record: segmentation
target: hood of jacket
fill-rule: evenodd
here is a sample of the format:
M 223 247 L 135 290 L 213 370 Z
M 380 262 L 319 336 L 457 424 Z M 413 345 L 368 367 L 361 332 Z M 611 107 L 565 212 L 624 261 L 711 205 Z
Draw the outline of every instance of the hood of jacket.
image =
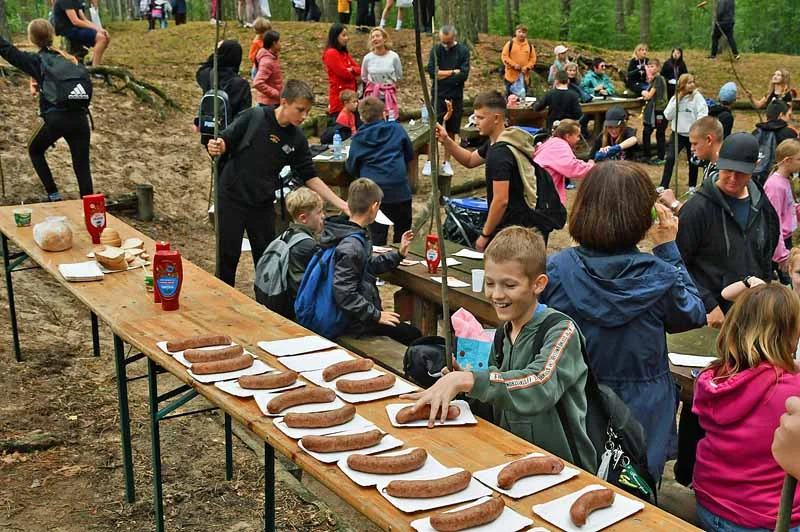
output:
M 320 246 L 324 249 L 337 246 L 341 240 L 355 233 L 361 233 L 369 245 L 369 241 L 366 229 L 353 222 L 350 221 L 346 215 L 336 215 L 325 220 L 324 227 L 320 239 Z
M 650 254 L 640 252 L 635 248 L 623 253 L 615 254 L 607 254 L 594 251 L 581 246 L 563 251 L 561 259 L 572 263 L 567 265 L 570 276 L 562 285 L 567 296 L 583 318 L 589 321 L 602 323 L 604 327 L 617 327 L 629 323 L 658 303 L 662 296 L 671 289 L 679 279 L 679 270 Z
M 374 122 L 368 123 L 361 126 L 356 133 L 361 143 L 368 148 L 373 149 L 384 147 L 389 143 L 396 144 L 396 137 L 397 133 L 393 123 L 389 121 L 379 120 Z
M 708 179 L 704 180 L 701 186 L 695 193 L 717 206 L 728 215 L 722 217 L 723 221 L 722 225 L 723 237 L 728 255 L 730 254 L 730 240 L 728 230 L 728 222 L 732 223 L 732 227 L 736 225 L 733 212 L 720 189 L 715 185 L 720 175 L 716 174 L 715 179 Z M 763 192 L 751 179 L 747 185 L 749 194 L 751 201 L 751 210 L 759 211 L 762 203 L 765 199 Z M 751 216 L 748 225 L 756 219 Z
M 222 81 L 238 76 L 240 68 L 243 53 L 242 48 L 239 42 L 234 40 L 224 40 L 217 49 L 219 78 Z M 197 81 L 204 91 L 210 90 L 212 86 L 213 60 L 213 54 L 211 54 L 198 70 L 196 76 Z
M 723 380 L 714 380 L 718 369 L 704 371 L 697 379 L 694 394 L 694 410 L 703 412 L 704 416 L 708 416 L 715 425 L 725 426 L 737 423 L 751 415 L 755 409 L 763 405 L 770 394 L 774 392 L 780 376 L 784 373 L 783 369 L 777 368 L 766 362 L 763 362 L 757 366 L 740 372 Z
M 779 119 L 764 122 L 756 123 L 756 128 L 772 131 L 778 131 L 784 128 L 788 125 L 786 121 Z

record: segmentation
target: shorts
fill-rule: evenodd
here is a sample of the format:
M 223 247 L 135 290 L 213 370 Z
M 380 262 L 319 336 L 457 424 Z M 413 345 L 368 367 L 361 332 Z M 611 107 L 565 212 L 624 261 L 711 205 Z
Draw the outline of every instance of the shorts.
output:
M 86 28 L 72 27 L 64 32 L 63 36 L 73 42 L 77 42 L 83 46 L 91 48 L 95 45 L 97 31 L 90 28 Z
M 461 97 L 451 99 L 453 107 L 453 113 L 449 120 L 443 124 L 447 132 L 454 135 L 460 132 L 461 122 L 463 115 L 463 96 Z M 447 108 L 443 97 L 439 96 L 437 100 L 436 110 L 437 114 L 437 122 L 442 123 L 443 118 Z

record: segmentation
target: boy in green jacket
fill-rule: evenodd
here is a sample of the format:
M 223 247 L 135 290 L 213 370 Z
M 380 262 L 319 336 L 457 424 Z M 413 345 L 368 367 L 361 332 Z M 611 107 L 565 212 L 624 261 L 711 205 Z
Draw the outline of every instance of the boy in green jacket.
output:
M 546 248 L 542 237 L 536 230 L 513 226 L 502 230 L 492 241 L 485 251 L 485 292 L 504 324 L 503 353 L 497 353 L 493 346 L 487 370 L 463 371 L 456 365 L 429 389 L 402 397 L 416 401 L 416 408 L 431 404 L 429 427 L 433 427 L 437 418 L 445 419 L 448 404 L 459 393 L 492 405 L 496 424 L 516 435 L 588 471 L 596 472 L 596 452 L 586 432 L 585 422 L 587 407 L 585 389 L 588 371 L 581 352 L 582 335 L 574 322 L 566 317 L 552 326 L 545 334 L 541 350 L 532 353 L 532 343 L 539 327 L 555 311 L 537 302 L 547 284 L 546 267 Z M 562 425 L 557 407 L 559 403 L 569 426 L 566 432 Z M 578 456 L 573 456 L 566 433 L 571 433 Z

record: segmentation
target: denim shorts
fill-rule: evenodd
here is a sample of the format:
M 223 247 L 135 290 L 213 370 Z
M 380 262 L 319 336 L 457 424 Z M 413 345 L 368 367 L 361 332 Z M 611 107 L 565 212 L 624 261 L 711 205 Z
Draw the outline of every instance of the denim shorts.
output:
M 697 507 L 697 513 L 701 528 L 707 532 L 771 532 L 773 529 L 761 528 L 750 528 L 738 525 L 732 522 L 717 516 L 703 507 L 698 502 Z M 800 532 L 800 527 L 789 528 L 789 532 Z
M 97 31 L 91 28 L 73 27 L 64 32 L 63 35 L 71 41 L 76 42 L 86 47 L 93 47 L 95 43 Z

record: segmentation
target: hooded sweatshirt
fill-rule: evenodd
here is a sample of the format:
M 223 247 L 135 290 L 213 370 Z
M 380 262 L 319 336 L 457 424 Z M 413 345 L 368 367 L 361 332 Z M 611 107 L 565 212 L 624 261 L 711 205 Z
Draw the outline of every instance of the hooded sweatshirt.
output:
M 760 187 L 751 180 L 747 185 L 750 199 L 750 208 L 748 220 L 744 230 L 735 220 L 733 212 L 725 196 L 716 185 L 717 179 L 706 179 L 680 211 L 680 222 L 676 241 L 686 266 L 694 281 L 705 306 L 706 312 L 710 312 L 718 305 L 725 313 L 732 304 L 721 297 L 721 290 L 731 283 L 742 280 L 746 275 L 753 275 L 762 279 L 770 279 L 772 272 L 771 260 L 778 241 L 780 230 L 777 214 Z
M 653 248 L 653 255 L 633 249 L 615 254 L 600 253 L 581 247 L 568 248 L 549 257 L 547 271 L 549 282 L 540 300 L 572 317 L 585 334 L 589 360 L 598 381 L 611 387 L 629 407 L 646 432 L 648 441 L 648 466 L 655 479 L 661 476 L 668 452 L 668 444 L 676 431 L 675 418 L 677 399 L 675 387 L 669 369 L 665 332 L 678 333 L 701 327 L 706 323 L 706 314 L 696 289 L 684 266 L 674 241 Z
M 565 139 L 557 137 L 551 137 L 536 149 L 533 160 L 548 171 L 552 177 L 562 203 L 566 207 L 566 199 L 565 178 L 572 179 L 583 178 L 595 165 L 576 158 L 572 149 Z
M 774 530 L 776 523 L 782 485 L 785 474 L 771 454 L 771 445 L 788 397 L 799 394 L 800 386 L 800 373 L 789 373 L 763 361 L 759 366 L 745 370 L 723 380 L 713 380 L 717 370 L 706 370 L 697 379 L 692 410 L 698 417 L 705 434 L 697 446 L 693 485 L 698 503 L 714 514 L 743 527 Z M 791 527 L 800 526 L 800 490 L 794 496 Z
M 780 144 L 783 140 L 792 139 L 797 139 L 798 135 L 796 131 L 789 126 L 787 122 L 781 119 L 778 119 L 765 122 L 756 123 L 756 128 L 753 132 L 754 136 L 758 131 L 758 130 L 771 131 L 775 133 L 776 146 Z
M 397 250 L 373 256 L 369 232 L 343 215 L 339 215 L 326 219 L 319 246 L 324 250 L 335 246 L 334 259 L 334 298 L 338 307 L 346 312 L 351 321 L 345 334 L 360 335 L 366 333 L 377 324 L 382 308 L 380 296 L 375 282 L 377 275 L 387 272 L 397 267 L 403 258 Z M 367 244 L 366 248 L 357 238 L 345 238 L 356 233 L 361 233 Z
M 406 165 L 414 156 L 413 146 L 408 135 L 399 122 L 379 120 L 362 126 L 352 138 L 348 157 L 345 167 L 347 172 L 354 177 L 368 177 L 380 186 L 384 193 L 383 201 L 388 204 L 400 203 L 411 199 L 411 192 L 406 173 Z
M 705 99 L 699 91 L 695 90 L 693 93 L 682 97 L 678 105 L 677 113 L 679 113 L 677 120 L 677 133 L 683 136 L 688 136 L 691 127 L 697 120 L 708 115 L 708 107 Z M 676 117 L 676 99 L 673 95 L 664 111 L 665 118 L 672 123 Z
M 235 117 L 241 112 L 251 107 L 252 103 L 249 83 L 238 75 L 242 58 L 242 48 L 238 41 L 232 40 L 225 40 L 218 47 L 218 65 L 219 87 L 227 93 L 231 107 L 231 116 Z M 201 65 L 196 74 L 196 81 L 204 93 L 213 88 L 213 54 L 211 54 L 206 61 Z
M 280 104 L 280 96 L 283 88 L 281 67 L 278 55 L 272 51 L 263 48 L 258 51 L 256 58 L 257 73 L 253 81 L 253 86 L 256 90 L 256 99 L 258 104 L 276 106 Z
M 788 259 L 789 255 L 789 251 L 786 247 L 785 240 L 791 237 L 797 226 L 796 210 L 797 206 L 794 200 L 794 196 L 791 181 L 785 177 L 777 173 L 773 173 L 767 180 L 764 186 L 764 191 L 777 214 L 779 219 L 781 233 L 773 257 L 773 262 L 780 263 Z

